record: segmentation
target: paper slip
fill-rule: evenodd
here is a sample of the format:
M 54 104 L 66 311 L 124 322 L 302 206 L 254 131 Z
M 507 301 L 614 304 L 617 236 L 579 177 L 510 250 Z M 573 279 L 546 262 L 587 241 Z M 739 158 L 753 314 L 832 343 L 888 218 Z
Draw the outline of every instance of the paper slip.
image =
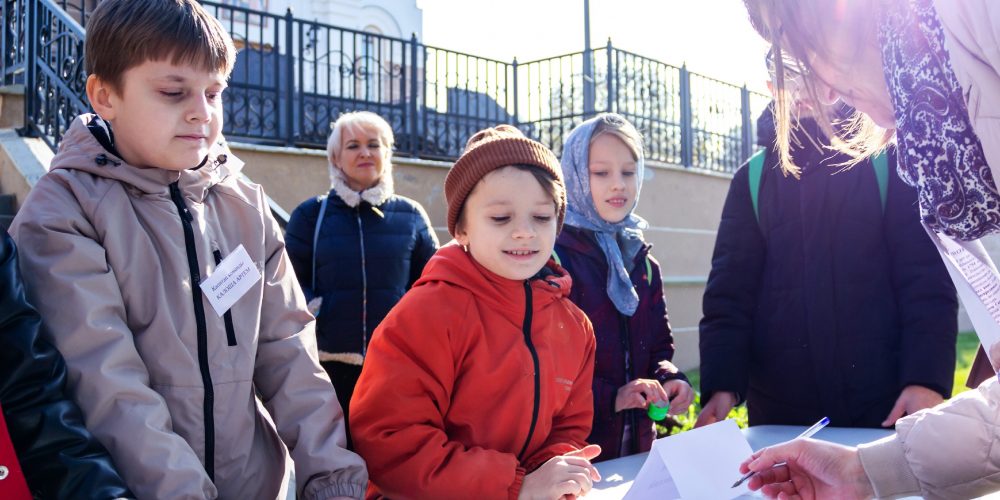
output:
M 997 367 L 1000 362 L 1000 274 L 982 244 L 979 240 L 969 242 L 956 240 L 936 232 L 925 225 L 923 226 L 938 249 L 976 332 L 993 366 Z
M 261 279 L 261 275 L 257 268 L 242 244 L 219 263 L 213 273 L 200 284 L 201 289 L 218 315 L 221 316 L 254 285 Z
M 657 439 L 624 500 L 649 500 L 682 499 L 688 500 L 709 499 L 713 500 L 738 498 L 753 495 L 745 483 L 735 489 L 730 486 L 740 478 L 739 465 L 752 454 L 752 449 L 733 419 L 720 422 L 672 436 Z

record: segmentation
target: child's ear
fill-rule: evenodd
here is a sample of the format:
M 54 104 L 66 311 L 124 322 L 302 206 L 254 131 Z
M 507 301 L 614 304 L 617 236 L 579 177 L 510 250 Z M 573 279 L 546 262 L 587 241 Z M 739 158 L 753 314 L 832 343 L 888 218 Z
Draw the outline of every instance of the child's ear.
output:
M 90 103 L 94 110 L 102 119 L 110 121 L 114 119 L 116 115 L 116 110 L 114 105 L 117 97 L 110 85 L 95 75 L 89 75 L 86 84 L 87 95 Z
M 454 239 L 462 246 L 466 248 L 469 244 L 469 239 L 467 231 L 463 227 L 464 225 L 461 220 L 456 224 Z

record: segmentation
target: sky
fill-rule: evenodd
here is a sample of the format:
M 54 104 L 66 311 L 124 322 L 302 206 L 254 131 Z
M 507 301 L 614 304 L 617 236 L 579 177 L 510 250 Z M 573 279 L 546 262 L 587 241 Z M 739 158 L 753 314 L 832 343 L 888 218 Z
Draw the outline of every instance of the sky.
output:
M 751 90 L 766 91 L 763 60 L 768 46 L 750 26 L 742 0 L 590 0 L 590 17 L 591 43 L 593 47 L 605 46 L 610 36 L 613 46 L 677 66 L 686 63 L 689 70 L 738 85 L 746 83 Z M 516 58 L 521 62 L 581 51 L 584 44 L 584 0 L 416 0 L 423 13 L 423 43 L 438 47 L 506 61 Z

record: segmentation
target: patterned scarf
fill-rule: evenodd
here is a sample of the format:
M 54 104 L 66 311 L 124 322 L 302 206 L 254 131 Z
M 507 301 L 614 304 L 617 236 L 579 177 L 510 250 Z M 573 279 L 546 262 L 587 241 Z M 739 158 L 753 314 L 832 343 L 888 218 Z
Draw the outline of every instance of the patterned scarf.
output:
M 896 135 L 900 154 L 899 175 L 907 183 L 918 188 L 921 217 L 932 229 L 962 240 L 974 240 L 1000 229 L 1000 196 L 978 139 L 971 125 L 962 89 L 955 76 L 944 43 L 944 34 L 931 0 L 892 0 L 885 2 L 883 15 L 879 24 L 879 35 L 885 75 L 894 108 L 897 127 Z
M 598 214 L 591 195 L 589 176 L 589 156 L 590 140 L 597 123 L 597 118 L 587 121 L 575 128 L 565 139 L 561 164 L 567 191 L 567 207 L 565 223 L 572 226 L 593 231 L 608 265 L 607 293 L 618 311 L 631 317 L 637 309 L 639 298 L 630 277 L 618 239 L 628 242 L 642 239 L 641 229 L 648 227 L 648 222 L 632 212 L 623 220 L 616 223 L 607 222 Z M 638 195 L 643 181 L 644 159 L 641 154 L 637 162 L 636 178 L 638 184 L 635 203 L 638 204 Z M 635 249 L 635 245 L 626 243 L 626 248 Z M 635 250 L 629 250 L 633 259 Z

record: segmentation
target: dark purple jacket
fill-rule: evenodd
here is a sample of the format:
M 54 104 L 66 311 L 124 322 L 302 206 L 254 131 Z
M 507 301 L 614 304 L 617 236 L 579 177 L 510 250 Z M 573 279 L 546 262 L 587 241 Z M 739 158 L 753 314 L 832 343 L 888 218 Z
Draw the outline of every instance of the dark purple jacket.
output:
M 663 294 L 659 263 L 649 255 L 650 245 L 645 245 L 636 256 L 631 278 L 639 297 L 639 304 L 635 315 L 628 317 L 618 312 L 606 292 L 608 266 L 592 232 L 566 225 L 557 241 L 555 251 L 560 263 L 570 274 L 573 280 L 570 299 L 585 312 L 592 322 L 597 342 L 593 388 L 595 409 L 593 427 L 587 442 L 600 445 L 603 451 L 596 461 L 602 461 L 649 450 L 655 437 L 654 425 L 643 410 L 614 411 L 615 398 L 620 387 L 636 378 L 658 379 L 662 382 L 676 378 L 687 379 L 668 362 L 673 358 L 674 348 Z M 622 450 L 622 438 L 626 419 L 630 419 L 633 429 L 631 442 Z M 661 362 L 667 362 L 667 366 L 661 367 Z

